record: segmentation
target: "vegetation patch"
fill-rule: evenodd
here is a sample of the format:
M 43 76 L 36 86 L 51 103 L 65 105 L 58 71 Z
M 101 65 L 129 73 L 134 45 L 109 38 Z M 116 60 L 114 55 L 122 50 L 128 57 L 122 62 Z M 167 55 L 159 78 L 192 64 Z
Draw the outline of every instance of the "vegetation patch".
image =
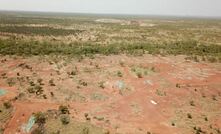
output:
M 76 121 L 69 116 L 70 115 L 65 113 L 61 113 L 61 109 L 65 108 L 63 107 L 65 106 L 61 106 L 59 111 L 57 110 L 48 110 L 47 112 L 43 113 L 44 112 L 39 112 L 34 114 L 35 120 L 35 124 L 38 126 L 33 129 L 31 133 L 33 134 L 37 134 L 41 133 L 48 134 L 60 133 L 65 134 L 107 134 L 107 130 L 97 127 L 93 125 L 88 122 L 80 122 Z
M 142 78 L 148 75 L 150 75 L 154 73 L 155 72 L 155 68 L 153 67 L 146 67 L 148 68 L 144 67 L 134 66 L 131 68 L 131 72 L 138 78 Z
M 71 35 L 75 35 L 80 33 L 84 31 L 80 30 L 75 29 L 77 30 L 67 29 L 60 29 L 46 26 L 42 27 L 21 26 L 0 26 L 0 32 L 12 33 L 28 35 L 41 35 L 45 36 L 48 35 L 57 36 L 61 35 L 59 36 Z
M 67 44 L 52 42 L 44 42 L 42 43 L 37 41 L 33 42 L 25 41 L 10 39 L 4 40 L 0 39 L 0 54 L 5 55 L 30 55 L 28 56 L 35 55 L 70 55 L 75 56 L 97 54 L 105 54 L 103 55 L 118 54 L 126 53 L 129 54 L 134 52 L 132 51 L 140 50 L 144 50 L 148 52 L 150 54 L 162 54 L 158 51 L 163 49 L 166 54 L 172 54 L 176 55 L 180 54 L 189 55 L 198 55 L 202 56 L 205 55 L 209 55 L 212 57 L 220 57 L 221 55 L 221 46 L 219 45 L 198 45 L 197 42 L 193 41 L 181 41 L 173 43 L 165 44 L 154 44 L 146 43 L 130 44 L 126 43 L 114 44 L 103 45 L 94 43 L 72 42 L 74 43 Z
M 5 103 L 0 105 L 0 129 L 3 130 L 4 130 L 5 124 L 9 121 L 12 116 L 13 108 L 10 103 L 5 102 Z M 1 134 L 1 130 L 0 132 Z
M 96 93 L 98 92 L 91 94 L 91 100 L 100 101 L 104 101 L 108 99 L 108 97 L 100 93 Z

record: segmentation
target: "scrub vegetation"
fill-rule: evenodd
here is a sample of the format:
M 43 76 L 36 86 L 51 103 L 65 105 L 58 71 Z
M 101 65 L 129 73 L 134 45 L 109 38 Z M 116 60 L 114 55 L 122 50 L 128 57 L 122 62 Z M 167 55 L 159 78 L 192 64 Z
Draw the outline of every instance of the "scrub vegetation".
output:
M 192 134 L 220 134 L 221 115 L 220 111 L 221 101 L 221 67 L 221 21 L 214 19 L 175 18 L 169 17 L 125 16 L 58 13 L 11 12 L 0 11 L 0 129 L 0 133 L 65 134 L 154 134 L 169 133 Z

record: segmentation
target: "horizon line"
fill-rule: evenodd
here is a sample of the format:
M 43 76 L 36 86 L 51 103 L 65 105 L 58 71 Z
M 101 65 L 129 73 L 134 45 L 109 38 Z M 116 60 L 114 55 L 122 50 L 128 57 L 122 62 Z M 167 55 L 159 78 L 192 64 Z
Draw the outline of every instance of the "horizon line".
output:
M 167 14 L 169 15 L 163 14 L 140 14 L 124 13 L 103 13 L 87 12 L 78 12 L 56 11 L 45 11 L 29 10 L 12 10 L 4 9 L 0 9 L 0 12 L 21 12 L 25 13 L 25 12 L 29 13 L 27 12 L 38 13 L 48 13 L 57 14 L 55 13 L 62 14 L 81 14 L 88 15 L 86 14 L 95 15 L 106 15 L 123 16 L 140 17 L 168 17 L 181 18 L 185 18 L 189 19 L 187 18 L 203 19 L 221 19 L 221 16 L 210 16 L 194 15 L 171 15 Z

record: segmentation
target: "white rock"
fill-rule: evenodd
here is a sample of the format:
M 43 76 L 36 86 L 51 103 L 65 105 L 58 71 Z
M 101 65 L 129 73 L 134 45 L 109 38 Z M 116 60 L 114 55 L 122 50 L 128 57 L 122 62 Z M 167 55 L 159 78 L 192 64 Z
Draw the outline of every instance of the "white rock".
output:
M 155 105 L 157 105 L 157 103 L 155 101 L 151 100 L 150 102 Z

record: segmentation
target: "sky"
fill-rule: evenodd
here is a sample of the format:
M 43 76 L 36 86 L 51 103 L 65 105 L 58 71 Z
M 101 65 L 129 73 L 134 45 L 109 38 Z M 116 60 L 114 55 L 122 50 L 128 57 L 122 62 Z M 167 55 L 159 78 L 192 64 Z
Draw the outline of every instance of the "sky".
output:
M 184 16 L 196 16 L 217 17 L 221 17 L 221 0 L 0 0 L 0 10 L 13 10 L 30 11 L 65 12 L 88 13 L 93 13 L 116 14 L 131 14 L 152 15 L 161 15 Z

